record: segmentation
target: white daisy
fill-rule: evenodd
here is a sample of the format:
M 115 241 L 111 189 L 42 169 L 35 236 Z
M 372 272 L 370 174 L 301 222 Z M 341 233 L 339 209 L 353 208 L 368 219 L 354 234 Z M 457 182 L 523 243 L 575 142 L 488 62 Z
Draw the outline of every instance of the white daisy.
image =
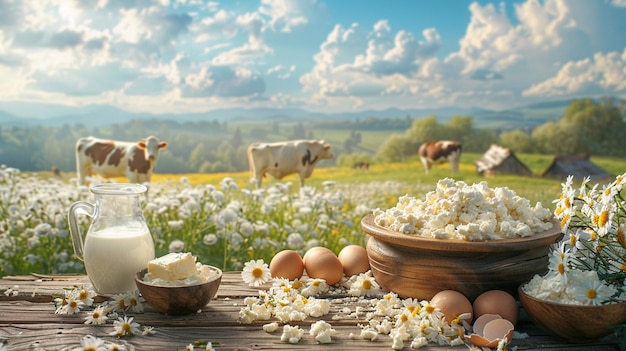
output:
M 252 260 L 245 263 L 241 274 L 244 282 L 251 286 L 257 287 L 271 280 L 271 273 L 268 266 L 261 258 L 257 260 Z

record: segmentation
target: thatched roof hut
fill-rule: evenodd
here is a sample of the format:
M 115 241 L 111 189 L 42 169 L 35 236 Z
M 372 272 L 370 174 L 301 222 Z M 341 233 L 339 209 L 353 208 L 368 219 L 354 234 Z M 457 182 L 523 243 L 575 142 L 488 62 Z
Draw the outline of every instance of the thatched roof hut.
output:
M 510 174 L 528 176 L 532 176 L 532 172 L 524 163 L 520 161 L 510 149 L 494 144 L 492 144 L 486 153 L 479 159 L 475 162 L 477 173 L 483 176 L 489 177 L 498 174 Z
M 590 156 L 587 152 L 581 154 L 561 155 L 557 155 L 554 157 L 552 162 L 541 176 L 547 178 L 566 179 L 570 174 L 576 179 L 581 180 L 586 177 L 596 181 L 612 178 L 613 176 L 606 171 L 590 161 Z

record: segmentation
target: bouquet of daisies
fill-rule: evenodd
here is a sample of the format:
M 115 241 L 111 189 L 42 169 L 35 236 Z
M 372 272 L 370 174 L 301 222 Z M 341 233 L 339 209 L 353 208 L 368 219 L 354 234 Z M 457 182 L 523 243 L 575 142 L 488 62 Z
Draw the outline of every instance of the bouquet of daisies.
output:
M 536 276 L 522 288 L 526 293 L 537 298 L 566 304 L 599 305 L 626 301 L 626 200 L 623 191 L 626 180 L 626 172 L 607 185 L 591 184 L 589 178 L 583 179 L 579 187 L 573 186 L 573 177 L 569 176 L 562 185 L 562 193 L 556 202 L 555 216 L 560 222 L 561 231 L 564 235 L 561 241 L 551 247 L 548 273 L 543 276 Z

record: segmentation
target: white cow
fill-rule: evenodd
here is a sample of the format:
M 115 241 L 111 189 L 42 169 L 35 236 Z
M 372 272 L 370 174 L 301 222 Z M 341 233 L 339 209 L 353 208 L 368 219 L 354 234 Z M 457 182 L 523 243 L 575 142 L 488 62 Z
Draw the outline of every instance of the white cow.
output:
M 268 173 L 279 180 L 286 176 L 294 173 L 298 173 L 300 178 L 300 185 L 303 186 L 305 179 L 311 176 L 315 167 L 320 160 L 332 158 L 331 145 L 325 144 L 324 140 L 296 140 L 292 141 L 271 143 L 254 143 L 249 146 L 247 151 L 250 170 L 252 180 L 255 180 L 258 186 L 261 186 L 262 178 Z
M 100 139 L 92 137 L 81 138 L 77 141 L 75 150 L 76 154 L 77 174 L 79 186 L 85 184 L 85 179 L 88 175 L 97 174 L 105 178 L 114 177 L 126 176 L 131 183 L 142 183 L 149 182 L 159 154 L 159 151 L 167 147 L 168 143 L 152 136 L 136 142 L 128 142 Z
M 425 168 L 426 175 L 428 174 L 430 169 L 433 164 L 439 164 L 447 162 L 450 162 L 451 166 L 452 172 L 457 172 L 458 170 L 462 147 L 460 143 L 455 141 L 442 140 L 444 141 L 437 141 L 427 142 L 421 145 L 418 151 L 419 156 Z

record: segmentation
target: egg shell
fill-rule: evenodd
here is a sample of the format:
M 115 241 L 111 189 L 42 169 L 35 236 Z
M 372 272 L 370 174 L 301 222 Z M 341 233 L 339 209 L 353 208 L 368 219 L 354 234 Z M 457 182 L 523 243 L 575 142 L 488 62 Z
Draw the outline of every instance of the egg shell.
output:
M 514 331 L 514 325 L 508 320 L 503 318 L 499 315 L 495 314 L 484 314 L 476 319 L 473 326 L 473 333 L 467 337 L 467 340 L 474 345 L 480 347 L 486 347 L 490 348 L 497 347 L 500 340 L 506 339 L 507 343 L 511 341 Z
M 277 253 L 270 262 L 269 267 L 272 277 L 276 277 L 285 278 L 291 280 L 299 279 L 303 275 L 304 269 L 304 265 L 303 260 L 297 252 L 293 250 L 284 250 Z
M 519 308 L 515 298 L 507 292 L 500 290 L 490 290 L 481 294 L 474 300 L 473 305 L 474 317 L 477 318 L 482 315 L 487 314 L 498 314 L 503 318 L 508 320 L 515 325 L 517 323 L 519 315 Z
M 468 298 L 460 292 L 453 290 L 443 290 L 434 295 L 430 302 L 431 305 L 440 309 L 445 316 L 446 322 L 451 323 L 455 318 L 464 313 L 470 313 L 472 317 L 467 321 L 471 323 L 473 317 L 473 310 L 472 305 Z
M 349 277 L 355 275 L 367 272 L 370 268 L 369 260 L 366 249 L 361 246 L 357 245 L 348 245 L 341 250 L 338 255 L 338 258 L 342 264 L 344 274 Z
M 327 248 L 323 247 L 315 247 L 308 250 L 303 257 L 304 265 L 307 275 L 312 278 L 324 279 L 328 285 L 333 285 L 339 282 L 343 276 L 343 266 L 334 252 Z

